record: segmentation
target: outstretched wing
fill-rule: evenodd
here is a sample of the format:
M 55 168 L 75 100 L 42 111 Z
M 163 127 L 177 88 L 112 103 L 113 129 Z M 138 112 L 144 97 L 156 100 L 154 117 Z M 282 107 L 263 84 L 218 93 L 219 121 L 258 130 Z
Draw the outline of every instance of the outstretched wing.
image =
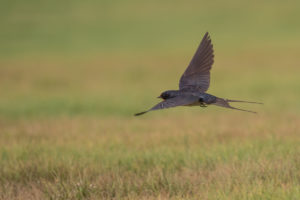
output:
M 198 97 L 190 95 L 181 95 L 183 96 L 179 96 L 169 99 L 168 99 L 159 103 L 147 111 L 142 112 L 138 113 L 135 114 L 135 116 L 141 115 L 147 112 L 157 110 L 169 108 L 178 106 L 182 106 L 191 104 L 197 101 L 198 101 Z
M 179 86 L 180 89 L 191 89 L 196 90 L 200 92 L 205 92 L 209 88 L 210 80 L 210 70 L 212 66 L 214 61 L 213 48 L 208 32 L 204 35 L 204 36 L 198 48 L 189 65 L 183 74 L 180 79 Z

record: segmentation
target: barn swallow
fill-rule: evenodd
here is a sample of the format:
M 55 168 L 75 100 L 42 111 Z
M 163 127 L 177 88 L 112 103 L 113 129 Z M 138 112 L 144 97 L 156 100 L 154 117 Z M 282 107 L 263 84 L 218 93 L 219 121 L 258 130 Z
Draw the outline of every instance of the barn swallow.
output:
M 208 32 L 206 32 L 192 59 L 190 63 L 181 77 L 179 83 L 179 90 L 168 90 L 161 93 L 159 97 L 164 100 L 150 109 L 146 111 L 134 114 L 137 116 L 144 114 L 150 111 L 164 109 L 179 106 L 195 106 L 206 107 L 209 105 L 214 105 L 232 109 L 254 113 L 253 111 L 233 107 L 228 103 L 236 102 L 262 104 L 263 103 L 256 102 L 237 100 L 233 100 L 222 98 L 217 97 L 213 95 L 206 93 L 209 87 L 210 83 L 210 71 L 212 67 L 214 60 L 214 55 L 213 46 Z

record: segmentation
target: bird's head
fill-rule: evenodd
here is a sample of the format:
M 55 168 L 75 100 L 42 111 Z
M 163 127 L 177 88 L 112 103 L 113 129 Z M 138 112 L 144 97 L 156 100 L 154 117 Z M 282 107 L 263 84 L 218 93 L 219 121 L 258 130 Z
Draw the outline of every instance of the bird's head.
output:
M 177 96 L 177 92 L 173 90 L 169 90 L 167 91 L 166 91 L 160 94 L 161 95 L 157 97 L 160 98 L 161 98 L 165 100 L 168 99 L 172 98 Z

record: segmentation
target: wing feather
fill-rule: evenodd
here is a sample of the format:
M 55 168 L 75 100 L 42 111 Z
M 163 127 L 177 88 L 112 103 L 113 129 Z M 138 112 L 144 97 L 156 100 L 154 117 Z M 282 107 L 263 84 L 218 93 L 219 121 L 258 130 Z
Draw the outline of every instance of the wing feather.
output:
M 147 111 L 145 111 L 135 114 L 135 116 L 141 115 L 147 112 L 156 110 L 165 109 L 178 106 L 182 106 L 191 104 L 197 101 L 198 101 L 198 97 L 190 95 L 182 95 L 169 99 L 165 100 L 159 103 Z
M 204 35 L 204 36 L 189 65 L 183 74 L 180 79 L 179 86 L 180 89 L 191 89 L 196 90 L 200 92 L 205 92 L 209 88 L 210 82 L 210 71 L 212 66 L 214 62 L 213 46 L 210 38 L 208 32 Z

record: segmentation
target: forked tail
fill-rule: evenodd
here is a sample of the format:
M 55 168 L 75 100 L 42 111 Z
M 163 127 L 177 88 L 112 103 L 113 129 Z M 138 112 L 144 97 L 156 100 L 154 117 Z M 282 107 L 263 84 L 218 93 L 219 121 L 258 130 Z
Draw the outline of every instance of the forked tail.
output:
M 234 102 L 249 103 L 259 104 L 263 104 L 264 103 L 254 102 L 249 101 L 235 100 L 225 99 L 221 98 L 217 98 L 216 102 L 212 104 L 214 105 L 224 107 L 226 108 L 238 110 L 252 113 L 256 113 L 256 112 L 248 110 L 246 110 L 238 108 L 233 107 L 228 103 L 230 102 Z
M 260 104 L 264 104 L 259 102 L 243 101 L 241 100 L 236 100 L 224 99 L 225 100 L 228 102 L 236 102 L 249 103 Z

